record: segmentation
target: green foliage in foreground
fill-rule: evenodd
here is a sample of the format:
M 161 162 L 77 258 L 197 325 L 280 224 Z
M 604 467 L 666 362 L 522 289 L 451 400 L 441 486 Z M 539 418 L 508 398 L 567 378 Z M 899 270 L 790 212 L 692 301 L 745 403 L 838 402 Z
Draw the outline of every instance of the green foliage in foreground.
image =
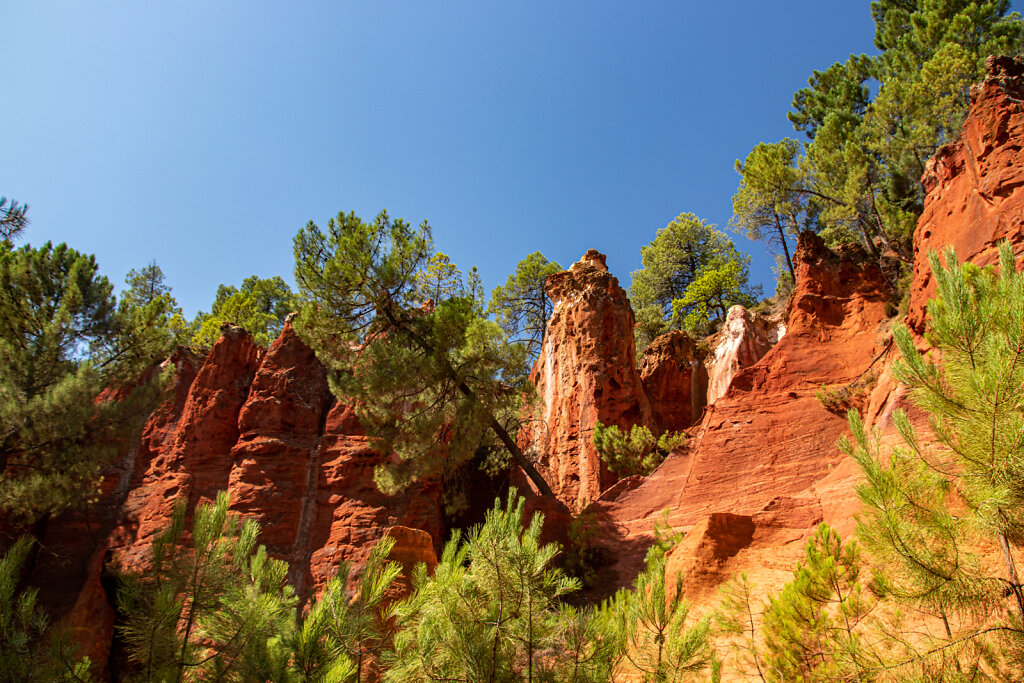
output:
M 938 294 L 928 305 L 929 320 L 926 338 L 939 352 L 933 357 L 921 357 L 906 326 L 893 330 L 902 358 L 893 373 L 911 389 L 912 400 L 929 414 L 929 426 L 937 445 L 927 447 L 904 412 L 896 412 L 892 418 L 903 443 L 883 459 L 878 440 L 867 433 L 857 413 L 849 414 L 853 439 L 841 441 L 841 448 L 857 460 L 866 475 L 858 493 L 865 507 L 857 532 L 885 569 L 890 594 L 907 606 L 937 615 L 944 624 L 943 632 L 922 641 L 908 661 L 922 667 L 955 665 L 967 672 L 981 656 L 988 671 L 1024 671 L 1024 593 L 1015 563 L 1024 541 L 1024 275 L 1017 272 L 1012 247 L 1004 242 L 999 249 L 999 269 L 958 263 L 953 249 L 929 256 Z M 1000 550 L 1002 565 L 992 563 L 976 552 L 988 542 Z
M 669 453 L 685 441 L 685 436 L 682 432 L 675 433 L 666 431 L 656 439 L 648 427 L 634 424 L 627 434 L 615 425 L 604 425 L 598 420 L 595 425 L 592 438 L 596 449 L 609 470 L 620 477 L 625 477 L 636 474 L 647 475 L 654 471 Z
M 456 536 L 447 544 L 432 578 L 421 565 L 414 579 L 415 590 L 411 598 L 396 610 L 400 629 L 395 640 L 396 654 L 387 674 L 387 681 L 456 680 L 517 681 L 529 678 L 560 680 L 555 674 L 557 655 L 548 656 L 552 647 L 557 645 L 563 616 L 556 608 L 557 600 L 578 588 L 578 584 L 550 566 L 559 550 L 555 545 L 540 545 L 541 515 L 535 515 L 527 529 L 522 526 L 524 501 L 513 492 L 504 508 L 498 500 L 481 527 L 474 528 L 462 539 Z
M 140 681 L 243 680 L 268 680 L 280 655 L 274 649 L 274 635 L 288 632 L 297 602 L 286 582 L 287 564 L 267 557 L 264 546 L 255 547 L 259 526 L 252 519 L 242 524 L 236 516 L 228 514 L 229 497 L 222 491 L 215 504 L 197 506 L 191 528 L 191 547 L 182 548 L 187 504 L 182 498 L 175 506 L 169 527 L 154 540 L 151 567 L 144 574 L 124 576 L 119 594 L 119 603 L 125 619 L 120 633 Z
M 0 561 L 0 681 L 7 683 L 41 681 L 75 681 L 84 682 L 92 680 L 89 671 L 89 659 L 76 660 L 64 634 L 60 629 L 49 629 L 49 621 L 37 604 L 37 591 L 33 589 L 19 590 L 33 542 L 30 537 L 22 537 L 11 546 Z
M 0 242 L 0 377 L 0 509 L 29 521 L 61 511 L 89 499 L 94 493 L 100 466 L 117 457 L 122 445 L 128 442 L 157 402 L 163 382 L 159 379 L 137 386 L 144 373 L 169 352 L 174 340 L 161 304 L 133 305 L 129 300 L 116 304 L 109 281 L 99 274 L 95 259 L 64 245 L 14 248 L 9 242 Z M 120 388 L 119 393 L 100 398 L 102 391 Z
M 619 642 L 620 656 L 624 661 L 624 670 L 639 674 L 642 680 L 654 683 L 673 683 L 689 680 L 719 680 L 720 667 L 709 646 L 710 617 L 703 617 L 691 625 L 687 623 L 690 605 L 682 596 L 683 575 L 676 575 L 674 585 L 666 582 L 666 552 L 656 546 L 648 555 L 646 568 L 637 578 L 632 591 L 621 590 L 603 607 L 613 625 L 611 632 Z

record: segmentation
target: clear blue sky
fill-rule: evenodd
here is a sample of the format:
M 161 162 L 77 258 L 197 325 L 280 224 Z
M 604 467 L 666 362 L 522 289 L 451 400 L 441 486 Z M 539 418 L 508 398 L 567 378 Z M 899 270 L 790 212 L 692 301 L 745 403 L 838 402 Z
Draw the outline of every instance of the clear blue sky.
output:
M 792 95 L 812 73 L 854 52 L 873 52 L 869 0 L 697 2 L 412 2 L 137 2 L 5 2 L 0 78 L 6 102 L 0 110 L 0 193 L 29 204 L 32 224 L 22 242 L 62 241 L 97 256 L 103 273 L 120 286 L 127 271 L 156 258 L 188 315 L 209 307 L 219 283 L 237 284 L 248 275 L 293 277 L 292 237 L 310 218 L 321 224 L 342 209 L 370 218 L 382 208 L 417 223 L 426 217 L 434 228 L 436 246 L 462 267 L 479 265 L 488 289 L 504 280 L 520 258 L 537 249 L 566 267 L 591 247 L 607 252 L 609 268 L 628 287 L 630 271 L 640 267 L 640 247 L 677 214 L 690 211 L 725 228 L 738 178 L 732 165 L 757 143 L 795 135 L 785 117 Z M 771 294 L 773 280 L 764 246 L 736 239 L 754 258 L 753 276 Z

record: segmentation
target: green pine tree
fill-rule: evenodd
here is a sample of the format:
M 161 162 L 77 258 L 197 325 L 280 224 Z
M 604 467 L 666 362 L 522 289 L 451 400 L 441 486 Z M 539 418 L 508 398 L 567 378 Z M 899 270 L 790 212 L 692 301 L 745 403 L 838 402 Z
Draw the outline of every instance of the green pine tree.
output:
M 806 181 L 796 163 L 802 147 L 798 141 L 788 138 L 774 144 L 760 143 L 751 151 L 744 162 L 736 161 L 735 168 L 742 178 L 741 183 L 732 200 L 734 214 L 729 224 L 752 240 L 766 241 L 774 251 L 775 246 L 781 248 L 791 281 L 795 281 L 795 273 L 789 243 L 805 229 L 813 229 L 816 223 L 817 205 L 816 197 L 806 191 Z
M 734 658 L 736 671 L 744 676 L 758 678 L 763 681 L 767 680 L 766 666 L 760 641 L 760 620 L 762 611 L 761 607 L 754 604 L 753 587 L 745 573 L 741 573 L 718 589 L 722 600 L 715 612 L 714 619 L 719 630 L 730 638 L 729 646 Z
M 593 439 L 595 447 L 602 459 L 608 466 L 610 471 L 622 477 L 638 474 L 647 475 L 654 471 L 669 453 L 685 441 L 685 436 L 681 433 L 665 432 L 656 439 L 648 427 L 634 424 L 629 431 L 625 433 L 615 425 L 605 425 L 597 421 L 594 428 Z
M 858 461 L 866 477 L 857 492 L 865 507 L 857 532 L 886 571 L 888 591 L 902 603 L 935 616 L 942 625 L 938 633 L 919 642 L 903 665 L 934 670 L 937 661 L 951 669 L 955 665 L 967 676 L 977 673 L 978 657 L 991 669 L 1019 678 L 1024 669 L 1024 592 L 1016 565 L 1024 539 L 1024 357 L 1024 276 L 1017 272 L 1012 246 L 1004 242 L 999 249 L 999 269 L 958 263 L 954 250 L 929 254 L 938 295 L 929 303 L 926 339 L 937 351 L 922 357 L 904 325 L 893 330 L 903 360 L 894 367 L 894 375 L 910 388 L 912 400 L 927 413 L 930 439 L 920 435 L 906 414 L 897 410 L 892 418 L 903 443 L 883 458 L 878 438 L 868 434 L 856 412 L 849 413 L 853 438 L 841 440 L 840 447 Z M 991 564 L 980 552 L 986 541 L 998 549 L 1002 564 Z
M 862 562 L 856 542 L 843 543 L 834 530 L 822 523 L 805 548 L 805 556 L 794 572 L 794 577 L 778 595 L 771 597 L 762 615 L 765 645 L 763 674 L 768 680 L 789 681 L 874 681 L 874 672 L 880 668 L 880 656 L 874 651 L 865 635 L 868 619 L 878 602 L 861 581 Z
M 30 521 L 88 501 L 94 494 L 100 468 L 126 449 L 144 420 L 160 399 L 163 378 L 138 385 L 141 377 L 170 352 L 171 340 L 158 308 L 116 304 L 109 281 L 98 274 L 96 260 L 64 245 L 15 248 L 8 242 L 0 243 L 0 358 L 5 359 L 0 365 L 0 509 Z
M 762 235 L 774 228 L 773 236 L 798 223 L 817 228 L 830 246 L 842 243 L 859 243 L 881 260 L 880 244 L 903 262 L 912 262 L 911 234 L 923 208 L 924 188 L 920 181 L 928 158 L 958 133 L 969 103 L 969 87 L 984 75 L 984 58 L 994 54 L 1013 54 L 1020 49 L 1024 27 L 1008 0 L 877 0 L 870 5 L 876 28 L 874 45 L 883 52 L 879 56 L 854 55 L 810 76 L 808 86 L 795 93 L 789 117 L 795 129 L 806 133 L 808 140 L 800 151 L 787 139 L 776 145 L 759 145 L 740 169 L 744 179 L 734 200 L 737 223 Z M 775 207 L 801 205 L 805 213 L 780 211 Z
M 557 262 L 550 262 L 538 251 L 529 255 L 518 263 L 514 272 L 510 274 L 505 284 L 495 287 L 492 292 L 488 310 L 512 341 L 524 343 L 531 358 L 536 358 L 540 352 L 547 324 L 553 308 L 545 290 L 546 277 L 563 270 Z
M 611 632 L 620 645 L 619 653 L 626 673 L 635 673 L 646 683 L 671 683 L 688 680 L 718 680 L 721 671 L 709 645 L 710 617 L 704 617 L 692 624 L 687 624 L 691 604 L 682 597 L 682 575 L 678 576 L 674 586 L 666 582 L 667 557 L 664 548 L 656 545 L 648 552 L 646 569 L 637 577 L 633 590 L 621 590 L 603 606 L 612 623 Z
M 260 526 L 253 520 L 242 522 L 228 511 L 229 496 L 222 491 L 214 504 L 198 506 L 194 512 L 189 547 L 185 547 L 186 503 L 180 499 L 175 506 L 170 526 L 154 540 L 150 567 L 143 573 L 123 576 L 118 602 L 124 618 L 120 633 L 140 681 L 178 681 L 217 680 L 238 681 L 267 680 L 281 669 L 284 658 L 278 636 L 293 628 L 296 600 L 286 580 L 287 564 L 268 557 L 264 546 L 255 546 Z
M 582 636 L 593 632 L 587 617 L 557 610 L 557 600 L 578 588 L 578 583 L 551 566 L 559 550 L 555 544 L 540 545 L 542 514 L 535 515 L 528 526 L 523 527 L 523 501 L 513 488 L 504 507 L 497 500 L 482 526 L 475 527 L 462 538 L 456 536 L 447 544 L 432 578 L 421 564 L 414 578 L 414 593 L 394 609 L 400 629 L 395 637 L 395 653 L 384 679 L 389 681 L 456 680 L 497 682 L 553 680 L 555 670 L 583 681 L 602 665 L 594 662 L 594 644 L 579 641 Z M 559 642 L 568 648 L 563 651 L 552 649 Z
M 91 680 L 89 659 L 76 660 L 64 632 L 59 628 L 53 627 L 37 603 L 37 589 L 21 587 L 25 569 L 34 541 L 26 535 L 14 543 L 0 560 L 0 680 L 4 683 L 32 683 L 36 681 L 69 681 L 86 682 Z
M 637 349 L 643 348 L 656 336 L 670 329 L 685 329 L 695 335 L 708 333 L 713 320 L 723 320 L 729 307 L 737 304 L 749 306 L 755 303 L 757 289 L 748 284 L 750 256 L 742 256 L 725 234 L 692 214 L 682 214 L 659 231 L 655 240 L 641 249 L 643 268 L 633 272 L 630 298 L 637 317 Z
M 6 198 L 0 195 L 0 242 L 10 242 L 21 234 L 29 222 L 27 215 L 28 206 Z
M 296 278 L 305 303 L 296 328 L 330 371 L 331 388 L 338 397 L 356 405 L 362 423 L 380 451 L 398 456 L 377 471 L 377 483 L 388 492 L 424 476 L 453 472 L 483 452 L 501 453 L 522 469 L 542 494 L 552 496 L 550 488 L 513 439 L 524 396 L 528 395 L 525 367 L 527 360 L 523 347 L 508 344 L 500 326 L 484 318 L 477 285 L 467 286 L 470 294 L 437 301 L 432 308 L 420 308 L 418 274 L 428 267 L 433 245 L 428 224 L 415 228 L 383 213 L 370 223 L 344 212 L 328 222 L 326 232 L 311 222 L 295 238 Z
M 201 348 L 210 348 L 220 337 L 222 324 L 231 323 L 241 326 L 251 333 L 256 343 L 266 348 L 277 338 L 283 328 L 287 315 L 298 308 L 298 301 L 291 289 L 280 276 L 263 279 L 254 275 L 243 280 L 240 288 L 220 284 L 210 313 L 199 312 L 191 325 L 195 330 L 192 343 Z

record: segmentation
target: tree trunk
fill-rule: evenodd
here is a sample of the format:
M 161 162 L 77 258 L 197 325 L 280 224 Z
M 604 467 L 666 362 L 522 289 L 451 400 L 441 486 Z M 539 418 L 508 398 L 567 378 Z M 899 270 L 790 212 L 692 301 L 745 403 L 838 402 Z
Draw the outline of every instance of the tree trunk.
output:
M 775 214 L 776 225 L 784 252 L 788 269 L 791 275 L 793 284 L 795 285 L 795 272 L 792 260 L 786 239 L 785 232 L 779 219 L 778 214 Z
M 537 488 L 541 495 L 554 497 L 554 492 L 504 428 L 488 410 L 488 425 L 501 442 L 508 450 L 516 464 L 521 468 Z M 395 328 L 404 332 L 424 351 L 429 354 L 434 355 L 434 350 L 431 344 L 407 326 L 400 323 L 389 308 L 384 308 L 385 314 Z M 479 404 L 479 399 L 469 386 L 464 381 L 460 379 L 447 358 L 442 360 L 445 372 L 462 394 L 475 404 Z
M 1024 619 L 1024 593 L 1021 586 L 1007 538 L 1004 533 L 1000 533 L 999 538 L 1007 570 L 1010 588 L 1015 598 L 1020 616 Z

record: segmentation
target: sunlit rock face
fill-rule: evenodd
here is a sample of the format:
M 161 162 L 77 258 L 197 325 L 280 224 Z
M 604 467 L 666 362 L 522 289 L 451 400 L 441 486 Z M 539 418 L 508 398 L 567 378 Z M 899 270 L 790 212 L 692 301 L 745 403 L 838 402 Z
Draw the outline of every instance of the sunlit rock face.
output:
M 540 471 L 561 501 L 574 510 L 582 509 L 616 480 L 599 458 L 593 444 L 592 435 L 595 422 L 627 428 L 635 424 L 651 424 L 651 410 L 635 365 L 634 318 L 626 293 L 608 271 L 603 254 L 591 249 L 567 270 L 548 276 L 545 288 L 554 305 L 540 354 L 530 376 L 539 396 L 538 419 L 528 423 L 519 436 L 521 446 L 537 457 Z

